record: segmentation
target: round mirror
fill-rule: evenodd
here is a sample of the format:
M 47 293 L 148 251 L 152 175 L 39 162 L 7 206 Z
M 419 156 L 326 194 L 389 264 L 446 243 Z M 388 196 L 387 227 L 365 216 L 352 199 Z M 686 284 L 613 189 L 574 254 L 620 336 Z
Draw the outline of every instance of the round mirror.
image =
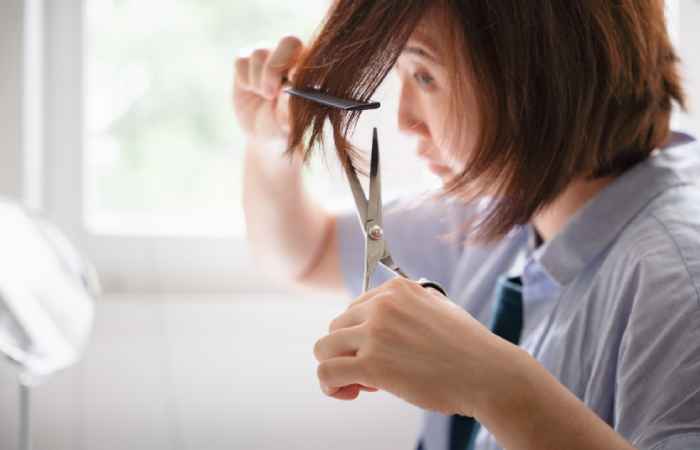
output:
M 98 293 L 98 284 L 94 271 L 60 232 L 47 222 L 31 214 L 12 202 L 0 199 L 0 354 L 8 358 L 17 369 L 20 388 L 20 413 L 19 449 L 30 449 L 30 412 L 29 387 L 43 381 L 50 375 L 75 363 L 81 356 L 87 344 L 92 327 L 94 313 L 93 298 Z

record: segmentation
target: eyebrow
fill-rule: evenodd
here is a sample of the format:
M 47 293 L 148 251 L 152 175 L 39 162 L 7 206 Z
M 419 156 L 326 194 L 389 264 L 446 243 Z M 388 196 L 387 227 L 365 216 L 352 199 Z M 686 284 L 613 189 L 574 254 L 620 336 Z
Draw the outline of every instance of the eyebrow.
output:
M 441 65 L 436 52 L 430 44 L 421 40 L 413 39 L 407 43 L 402 52 L 420 57 L 425 59 L 435 64 Z
M 402 53 L 405 53 L 414 55 L 427 59 L 431 61 L 436 62 L 434 57 L 429 53 L 420 47 L 412 46 L 407 46 L 403 49 Z

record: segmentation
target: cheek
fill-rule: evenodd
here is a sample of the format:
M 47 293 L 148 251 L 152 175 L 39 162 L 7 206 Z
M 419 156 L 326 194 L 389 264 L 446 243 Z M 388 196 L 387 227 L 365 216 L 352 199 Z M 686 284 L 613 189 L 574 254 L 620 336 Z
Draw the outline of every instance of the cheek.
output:
M 430 130 L 431 138 L 434 143 L 438 148 L 443 149 L 450 146 L 452 131 L 452 127 L 450 117 L 449 105 L 446 99 L 441 95 L 433 95 L 424 99 L 424 111 L 426 111 L 425 118 Z
M 456 173 L 462 171 L 469 157 L 473 152 L 476 145 L 476 133 L 478 132 L 467 123 L 449 118 L 435 122 L 431 130 L 433 141 L 440 156 L 440 160 L 451 167 L 452 171 Z
M 461 110 L 457 110 L 454 114 L 449 114 L 445 116 L 443 124 L 443 138 L 444 146 L 441 147 L 451 162 L 451 166 L 457 170 L 461 171 L 474 153 L 479 139 L 480 127 L 478 118 L 472 108 L 466 108 Z

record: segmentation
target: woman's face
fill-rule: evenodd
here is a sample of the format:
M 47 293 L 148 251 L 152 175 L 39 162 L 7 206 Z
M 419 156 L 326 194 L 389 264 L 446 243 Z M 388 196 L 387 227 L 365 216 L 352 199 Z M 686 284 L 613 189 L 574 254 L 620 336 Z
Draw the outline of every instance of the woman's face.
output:
M 438 43 L 442 42 L 441 29 L 437 21 L 428 16 L 418 26 L 409 39 L 396 64 L 401 86 L 398 119 L 400 130 L 418 138 L 417 154 L 425 160 L 430 170 L 445 182 L 462 171 L 467 156 L 474 147 L 478 131 L 476 102 L 470 94 L 466 102 L 462 102 L 454 113 L 450 112 L 452 97 L 454 90 L 450 88 L 451 80 L 445 58 L 441 52 Z M 461 133 L 460 138 L 461 142 L 457 142 L 457 131 Z

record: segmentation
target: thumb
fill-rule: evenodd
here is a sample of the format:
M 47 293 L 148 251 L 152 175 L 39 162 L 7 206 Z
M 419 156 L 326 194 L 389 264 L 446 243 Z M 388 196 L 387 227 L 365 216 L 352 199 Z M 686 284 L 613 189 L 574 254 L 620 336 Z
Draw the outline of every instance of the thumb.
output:
M 285 134 L 289 133 L 291 128 L 290 125 L 290 120 L 289 107 L 290 95 L 283 91 L 282 91 L 276 100 L 275 111 L 275 115 L 278 123 Z

